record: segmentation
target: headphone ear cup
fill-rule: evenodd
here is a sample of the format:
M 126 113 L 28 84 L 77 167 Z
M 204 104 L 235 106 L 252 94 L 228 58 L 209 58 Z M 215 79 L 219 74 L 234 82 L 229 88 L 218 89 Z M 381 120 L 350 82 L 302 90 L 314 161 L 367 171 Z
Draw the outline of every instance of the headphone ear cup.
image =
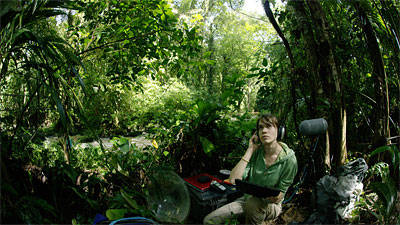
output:
M 284 138 L 285 132 L 285 125 L 284 127 L 283 125 L 279 127 L 278 131 L 277 140 L 282 140 Z

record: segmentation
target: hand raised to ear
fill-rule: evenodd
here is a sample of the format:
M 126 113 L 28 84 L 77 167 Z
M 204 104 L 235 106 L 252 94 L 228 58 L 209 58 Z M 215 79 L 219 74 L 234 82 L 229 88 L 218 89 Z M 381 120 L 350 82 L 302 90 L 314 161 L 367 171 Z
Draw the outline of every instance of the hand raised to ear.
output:
M 252 136 L 249 141 L 249 148 L 247 149 L 251 150 L 252 153 L 258 149 L 261 145 L 260 141 L 258 137 L 257 132 L 255 132 Z

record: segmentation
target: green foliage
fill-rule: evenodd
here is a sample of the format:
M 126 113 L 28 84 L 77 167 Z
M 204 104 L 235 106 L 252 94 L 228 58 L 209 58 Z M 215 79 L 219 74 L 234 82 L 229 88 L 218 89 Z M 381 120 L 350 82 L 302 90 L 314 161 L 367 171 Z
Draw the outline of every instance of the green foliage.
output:
M 71 223 L 89 223 L 94 214 L 101 212 L 113 218 L 131 215 L 151 216 L 145 206 L 144 196 L 149 174 L 155 165 L 167 166 L 185 176 L 209 170 L 215 172 L 221 168 L 231 169 L 242 155 L 255 126 L 255 117 L 252 111 L 268 111 L 278 115 L 288 125 L 289 143 L 298 144 L 294 121 L 329 114 L 333 100 L 343 102 L 347 117 L 347 142 L 350 156 L 367 155 L 366 141 L 379 134 L 373 132 L 377 100 L 374 90 L 377 85 L 371 59 L 366 57 L 368 48 L 361 21 L 371 21 L 377 38 L 387 76 L 389 103 L 388 108 L 391 118 L 397 118 L 399 102 L 397 93 L 399 86 L 399 63 L 398 38 L 399 4 L 394 1 L 365 1 L 359 2 L 368 15 L 360 19 L 353 2 L 320 2 L 321 9 L 325 14 L 329 43 L 338 71 L 342 94 L 329 96 L 323 94 L 331 85 L 314 61 L 322 58 L 316 54 L 315 22 L 308 7 L 302 15 L 292 7 L 302 1 L 291 1 L 274 12 L 292 48 L 295 60 L 295 69 L 290 69 L 284 47 L 278 40 L 269 23 L 265 23 L 265 16 L 258 19 L 251 18 L 237 12 L 243 1 L 203 1 L 187 0 L 170 2 L 154 0 L 56 1 L 33 0 L 29 1 L 5 1 L 0 4 L 0 84 L 1 174 L 1 215 L 5 222 L 34 223 Z M 397 148 L 385 146 L 372 151 L 370 156 L 388 154 L 390 161 L 377 163 L 368 171 L 373 182 L 367 187 L 374 192 L 365 196 L 360 205 L 383 224 L 396 222 L 394 207 L 399 183 L 399 153 Z M 99 136 L 112 136 L 112 148 L 92 146 L 80 147 L 82 142 L 97 140 Z M 143 149 L 130 143 L 129 136 L 144 133 L 154 145 Z M 393 135 L 400 129 L 395 120 L 389 125 Z M 61 137 L 55 142 L 43 141 L 48 134 Z M 84 135 L 80 140 L 71 141 L 70 134 Z M 300 162 L 308 153 L 297 152 Z M 69 151 L 69 165 L 65 161 L 65 150 Z
M 41 167 L 32 166 L 29 170 L 29 182 L 23 185 L 33 188 L 37 186 L 38 173 L 33 170 L 38 167 L 43 175 L 39 182 L 44 188 L 48 188 L 52 192 L 41 195 L 40 189 L 32 191 L 35 196 L 18 197 L 25 191 L 18 191 L 6 183 L 2 181 L 2 192 L 7 191 L 17 202 L 16 208 L 2 206 L 6 210 L 3 215 L 7 222 L 13 216 L 17 217 L 18 221 L 30 223 L 49 223 L 65 221 L 63 217 L 72 212 L 76 215 L 84 208 L 86 213 L 84 218 L 77 217 L 83 223 L 88 223 L 88 216 L 93 216 L 102 209 L 109 214 L 115 217 L 126 215 L 134 215 L 151 216 L 147 210 L 143 193 L 146 185 L 147 175 L 152 168 L 158 164 L 160 158 L 163 153 L 152 147 L 144 149 L 139 149 L 126 138 L 112 138 L 113 147 L 102 152 L 99 147 L 93 147 L 79 148 L 77 144 L 71 154 L 71 164 L 65 164 L 63 160 L 57 160 L 57 155 L 52 152 L 62 152 L 61 147 L 57 142 L 45 146 L 35 145 L 30 159 L 22 158 L 25 162 L 35 163 Z M 78 204 L 81 206 L 62 212 L 60 206 L 71 200 L 68 204 Z M 2 204 L 8 201 L 10 197 L 2 198 Z M 62 193 L 63 200 L 58 199 Z M 40 155 L 35 153 L 40 150 Z M 48 162 L 44 162 L 47 158 Z
M 380 200 L 383 204 L 382 205 L 378 205 L 377 209 L 379 214 L 378 219 L 380 223 L 384 223 L 387 224 L 399 217 L 394 216 L 393 211 L 394 213 L 397 197 L 397 191 L 396 186 L 392 179 L 390 179 L 382 183 L 378 182 L 374 182 L 370 184 L 370 188 L 377 194 Z
M 177 19 L 167 1 L 114 1 L 110 1 L 93 2 L 87 3 L 85 9 L 83 17 L 78 15 L 73 17 L 75 24 L 68 27 L 70 37 L 75 43 L 79 42 L 80 51 L 90 64 L 93 57 L 105 63 L 99 66 L 95 64 L 89 73 L 95 73 L 100 70 L 109 78 L 112 84 L 120 84 L 127 85 L 143 74 L 150 74 L 155 78 L 164 76 L 162 70 L 171 68 L 175 73 L 180 74 L 185 70 L 185 62 L 189 62 L 186 57 L 196 55 L 199 38 L 195 28 L 190 27 L 186 24 L 179 24 Z
M 16 207 L 18 210 L 19 216 L 21 220 L 27 223 L 40 224 L 53 223 L 57 217 L 55 208 L 46 201 L 46 200 L 32 196 L 22 196 L 16 203 Z
M 12 158 L 41 167 L 46 166 L 53 167 L 60 162 L 64 161 L 64 157 L 62 151 L 59 139 L 57 138 L 53 141 L 46 140 L 41 143 L 35 142 L 29 142 L 26 147 L 22 149 L 16 147 L 12 153 Z M 27 142 L 26 140 L 22 142 Z
M 389 172 L 389 165 L 383 162 L 375 164 L 372 169 L 372 173 L 380 176 L 383 182 L 371 182 L 369 186 L 378 196 L 382 204 L 376 207 L 378 213 L 377 217 L 380 223 L 384 223 L 386 224 L 398 221 L 400 215 L 394 216 L 396 207 L 397 196 L 399 191 L 398 186 L 392 177 L 398 182 L 398 177 L 400 169 L 399 159 L 400 155 L 399 151 L 396 146 L 383 146 L 373 151 L 369 156 L 373 156 L 379 153 L 386 152 L 386 151 L 390 153 L 392 161 L 393 172 Z M 390 176 L 393 174 L 395 176 Z
M 240 224 L 240 222 L 238 218 L 237 217 L 239 216 L 235 216 L 235 217 L 227 219 L 228 220 L 224 221 L 224 224 L 226 225 L 230 224 L 228 225 L 233 225 Z
M 143 193 L 136 191 L 132 189 L 128 189 L 125 187 L 124 189 L 120 189 L 120 191 L 115 193 L 109 200 L 109 202 L 107 206 L 106 215 L 108 218 L 112 218 L 119 219 L 124 217 L 135 216 L 139 215 L 145 217 L 150 218 L 153 216 L 147 209 L 145 202 Z
M 163 83 L 147 78 L 137 78 L 142 87 L 139 91 L 125 87 L 115 87 L 112 89 L 100 88 L 93 94 L 93 98 L 87 100 L 85 104 L 89 115 L 90 124 L 98 128 L 97 131 L 101 135 L 114 133 L 120 135 L 132 134 L 161 127 L 170 127 L 181 117 L 185 117 L 186 112 L 188 111 L 193 103 L 193 93 L 181 82 L 173 78 Z
M 248 146 L 248 142 L 250 138 L 254 132 L 256 128 L 256 118 L 250 114 L 244 114 L 240 116 L 235 116 L 231 118 L 221 121 L 221 131 L 218 135 L 218 138 L 217 147 L 223 156 L 222 168 L 232 169 L 240 159 L 243 155 Z
M 14 154 L 13 149 L 21 150 L 14 147 L 13 142 L 20 133 L 21 128 L 34 133 L 28 141 L 22 144 L 22 150 L 33 139 L 42 123 L 46 122 L 46 115 L 45 110 L 41 109 L 40 104 L 44 103 L 47 107 L 54 109 L 58 112 L 60 125 L 57 129 L 67 135 L 70 131 L 70 124 L 72 120 L 72 114 L 65 112 L 69 109 L 68 102 L 76 98 L 76 94 L 72 88 L 74 84 L 84 88 L 80 75 L 75 67 L 84 67 L 67 41 L 60 37 L 55 29 L 51 28 L 52 18 L 57 15 L 63 15 L 67 9 L 79 9 L 75 2 L 69 1 L 40 1 L 23 1 L 17 2 L 9 1 L 5 4 L 1 4 L 1 22 L 2 20 L 0 45 L 1 77 L 1 94 L 2 106 L 7 110 L 1 111 L 0 115 L 10 119 L 1 122 L 1 129 L 5 131 L 8 139 L 4 144 L 4 150 L 1 157 Z M 19 90 L 14 94 L 14 90 Z M 66 160 L 68 154 L 66 150 Z M 15 79 L 12 77 L 20 77 Z
M 371 193 L 363 195 L 358 203 L 354 215 L 353 222 L 358 223 L 362 216 L 368 216 L 372 215 L 380 224 L 391 224 L 398 223 L 400 219 L 396 207 L 399 189 L 397 181 L 399 177 L 393 176 L 394 173 L 398 173 L 399 166 L 398 161 L 399 153 L 397 147 L 393 145 L 394 146 L 383 146 L 378 148 L 371 152 L 370 157 L 377 155 L 377 154 L 386 152 L 390 153 L 392 161 L 390 164 L 385 162 L 379 162 L 372 166 L 367 172 L 368 178 L 377 180 L 372 182 L 366 187 L 373 192 Z
M 141 81 L 143 85 L 143 92 L 127 93 L 124 97 L 129 101 L 123 102 L 126 111 L 122 112 L 121 119 L 123 121 L 127 121 L 127 128 L 133 130 L 150 130 L 163 127 L 167 128 L 174 125 L 178 120 L 185 120 L 193 102 L 194 96 L 190 89 L 186 87 L 183 83 L 175 79 L 171 79 L 163 84 L 159 82 L 148 79 L 142 79 Z
M 71 160 L 76 168 L 89 169 L 89 170 L 102 168 L 106 168 L 105 161 L 106 163 L 105 158 L 103 152 L 100 147 L 86 146 L 88 147 L 83 148 L 77 147 L 72 151 L 72 155 Z
M 125 191 L 122 187 L 119 192 L 115 194 L 115 196 L 110 199 L 110 208 L 106 210 L 106 217 L 112 220 L 120 219 L 124 217 L 135 216 L 140 215 L 144 217 L 148 217 L 148 218 L 152 216 L 148 210 L 146 204 L 138 204 L 136 200 L 144 201 L 143 194 L 136 191 L 130 189 Z
M 383 146 L 376 149 L 372 152 L 371 151 L 370 157 L 371 157 L 377 154 L 385 152 L 389 152 L 390 153 L 390 157 L 392 160 L 392 167 L 393 165 L 391 172 L 392 177 L 398 177 L 400 173 L 400 156 L 399 149 L 394 145 L 390 145 L 392 146 Z M 383 179 L 389 178 L 388 174 L 382 174 L 383 173 L 380 174 Z
M 183 117 L 170 127 L 154 130 L 157 140 L 160 140 L 160 148 L 167 152 L 164 159 L 175 167 L 179 166 L 184 175 L 198 172 L 201 170 L 206 170 L 210 172 L 217 172 L 221 167 L 228 168 L 232 168 L 248 144 L 248 138 L 255 127 L 255 118 L 248 114 L 240 116 L 233 116 L 227 113 L 229 109 L 227 105 L 221 104 L 210 99 L 206 100 L 200 99 L 185 116 L 187 117 L 185 121 Z M 221 102 L 228 104 L 225 100 Z

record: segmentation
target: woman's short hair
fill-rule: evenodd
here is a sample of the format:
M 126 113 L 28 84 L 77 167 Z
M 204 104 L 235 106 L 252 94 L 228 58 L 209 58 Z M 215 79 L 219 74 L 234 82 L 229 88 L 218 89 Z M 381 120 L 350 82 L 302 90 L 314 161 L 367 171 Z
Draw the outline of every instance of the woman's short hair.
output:
M 259 125 L 260 121 L 263 121 L 265 123 L 269 123 L 276 127 L 277 128 L 279 128 L 280 125 L 278 120 L 276 116 L 273 115 L 268 113 L 269 114 L 265 114 L 261 115 L 257 121 L 257 131 L 258 133 Z

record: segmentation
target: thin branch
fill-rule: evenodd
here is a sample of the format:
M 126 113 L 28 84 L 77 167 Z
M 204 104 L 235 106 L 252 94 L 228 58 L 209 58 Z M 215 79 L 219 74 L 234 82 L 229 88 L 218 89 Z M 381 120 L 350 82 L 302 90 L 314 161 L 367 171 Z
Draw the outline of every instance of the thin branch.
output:
M 260 20 L 260 21 L 268 23 L 269 22 L 260 18 L 249 15 L 245 13 L 239 11 L 233 8 L 232 5 L 231 1 L 229 1 L 229 5 L 231 9 L 237 13 L 241 14 L 248 17 L 258 20 Z
M 109 42 L 83 51 L 76 55 L 78 56 L 82 55 L 86 53 L 94 50 L 103 48 L 114 44 L 122 42 L 126 40 L 136 40 L 145 36 L 154 34 L 155 33 L 161 30 L 152 30 L 154 31 L 144 34 L 140 35 L 140 36 L 128 38 L 121 39 L 114 41 Z
M 293 55 L 288 41 L 285 37 L 277 22 L 269 5 L 269 1 L 265 0 L 264 5 L 264 10 L 269 20 L 278 34 L 279 36 L 282 40 L 285 47 L 285 49 L 289 58 L 290 62 L 291 73 L 293 74 L 291 78 L 290 77 L 291 87 L 292 106 L 293 112 L 293 118 L 294 124 L 296 128 L 297 134 L 299 134 L 298 129 L 297 117 L 296 102 L 296 92 L 295 88 L 296 86 L 294 76 L 296 71 L 295 70 L 295 64 Z

